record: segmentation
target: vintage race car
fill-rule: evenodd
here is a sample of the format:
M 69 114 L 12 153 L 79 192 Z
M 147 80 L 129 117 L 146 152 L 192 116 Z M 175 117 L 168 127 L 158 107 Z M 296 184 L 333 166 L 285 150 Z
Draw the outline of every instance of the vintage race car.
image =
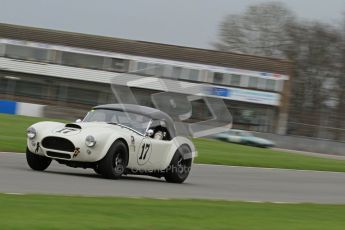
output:
M 115 179 L 127 174 L 148 175 L 158 177 L 164 177 L 168 182 L 181 183 L 188 177 L 196 151 L 194 145 L 188 138 L 177 136 L 173 120 L 165 113 L 156 109 L 137 105 L 121 104 L 108 104 L 94 107 L 82 121 L 66 124 L 58 122 L 38 122 L 29 127 L 27 131 L 27 145 L 26 156 L 28 165 L 34 170 L 43 171 L 48 167 L 53 159 L 62 164 L 72 167 L 93 168 L 95 172 L 106 178 Z
M 234 143 L 242 144 L 257 147 L 267 148 L 270 147 L 274 147 L 275 143 L 271 141 L 266 139 L 254 136 L 251 132 L 242 130 L 230 129 L 232 130 L 214 135 L 214 138 L 224 141 Z

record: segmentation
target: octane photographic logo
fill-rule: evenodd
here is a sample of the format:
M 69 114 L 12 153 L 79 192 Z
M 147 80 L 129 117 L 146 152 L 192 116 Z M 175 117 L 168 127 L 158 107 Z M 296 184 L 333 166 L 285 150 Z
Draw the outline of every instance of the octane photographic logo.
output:
M 160 175 L 165 173 L 166 172 L 176 172 L 180 174 L 188 173 L 191 171 L 191 167 L 189 167 L 184 165 L 178 166 L 170 165 L 164 170 L 152 170 L 134 169 L 136 168 L 131 169 L 127 169 L 122 166 L 115 169 L 116 172 L 122 172 L 122 170 L 129 170 L 124 172 L 141 175 L 144 174 L 153 174 Z
M 139 88 L 150 89 L 163 92 L 154 93 L 150 95 L 150 99 L 155 107 L 171 116 L 174 121 L 176 130 L 176 136 L 192 137 L 193 138 L 207 136 L 226 131 L 232 127 L 232 117 L 223 100 L 223 99 L 215 97 L 204 97 L 204 89 L 210 86 L 209 85 L 201 84 L 193 84 L 175 79 L 169 79 L 156 76 L 144 76 L 139 74 L 140 72 L 149 70 L 147 69 L 142 69 L 135 72 L 120 74 L 111 80 L 111 88 L 118 103 L 127 104 L 135 104 L 140 105 L 132 89 L 133 88 Z M 207 108 L 210 115 L 206 120 L 203 120 L 192 123 L 186 121 L 192 117 L 193 111 L 192 103 L 196 101 L 203 101 Z M 156 67 L 150 68 L 150 72 L 155 71 Z

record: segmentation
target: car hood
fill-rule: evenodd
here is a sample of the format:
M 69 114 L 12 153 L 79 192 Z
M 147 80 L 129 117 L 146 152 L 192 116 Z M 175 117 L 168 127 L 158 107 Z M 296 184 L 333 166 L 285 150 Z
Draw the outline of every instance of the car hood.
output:
M 131 130 L 131 129 L 124 126 L 113 124 L 109 124 L 105 122 L 81 122 L 79 123 L 72 123 L 66 124 L 61 127 L 55 127 L 51 130 L 53 134 L 58 135 L 60 134 L 69 136 L 71 135 L 75 135 L 81 133 L 89 133 L 91 134 L 95 132 L 114 132 L 119 131 L 117 132 L 122 132 L 126 130 Z
M 38 132 L 40 137 L 41 135 L 46 136 L 51 136 L 49 135 L 64 137 L 79 135 L 83 136 L 88 135 L 105 135 L 117 133 L 121 135 L 127 133 L 131 131 L 135 132 L 139 134 L 139 133 L 131 129 L 124 126 L 113 124 L 109 124 L 105 122 L 90 122 L 70 123 L 66 124 L 58 122 L 43 121 L 45 122 L 39 122 L 32 125 Z
M 93 128 L 107 128 L 115 126 L 116 125 L 112 125 L 105 122 L 80 122 L 76 123 L 69 123 L 64 125 L 64 128 L 76 129 L 85 130 Z

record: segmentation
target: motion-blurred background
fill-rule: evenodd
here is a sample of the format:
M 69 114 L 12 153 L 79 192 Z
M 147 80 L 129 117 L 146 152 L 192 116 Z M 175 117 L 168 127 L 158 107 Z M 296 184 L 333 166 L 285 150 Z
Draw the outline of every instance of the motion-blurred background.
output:
M 336 154 L 342 154 L 345 146 L 345 77 L 345 18 L 338 17 L 336 21 L 328 21 L 302 18 L 281 1 L 275 2 L 248 1 L 243 10 L 231 11 L 223 18 L 219 13 L 218 36 L 207 44 L 195 43 L 187 46 L 176 41 L 160 42 L 148 39 L 144 36 L 126 36 L 132 39 L 119 38 L 109 32 L 98 36 L 81 29 L 68 27 L 71 32 L 64 31 L 64 27 L 48 26 L 36 22 L 43 19 L 48 10 L 43 12 L 34 7 L 40 3 L 47 7 L 43 1 L 37 1 L 29 6 L 19 1 L 17 13 L 21 19 L 21 12 L 28 7 L 33 12 L 42 12 L 42 15 L 35 15 L 36 23 L 26 23 L 25 18 L 18 22 L 4 15 L 0 27 L 0 113 L 4 113 L 69 119 L 73 120 L 81 117 L 94 105 L 117 102 L 110 87 L 110 82 L 126 73 L 133 73 L 137 76 L 154 76 L 166 79 L 174 79 L 194 87 L 210 86 L 203 96 L 222 98 L 233 116 L 233 128 L 254 131 L 256 135 L 273 140 L 278 147 L 299 150 Z M 132 88 L 139 103 L 148 106 L 153 106 L 150 95 L 164 90 L 153 84 L 142 84 Z M 91 19 L 99 13 L 84 9 L 79 1 L 65 2 L 67 19 L 71 9 L 82 14 L 88 14 Z M 192 5 L 180 2 L 171 9 L 175 13 L 190 11 L 201 10 L 203 2 L 194 1 Z M 193 107 L 194 121 L 210 116 L 202 101 L 195 101 Z M 166 34 L 182 26 L 175 15 L 176 22 L 171 26 L 162 24 L 153 30 Z M 116 31 L 117 27 L 126 28 L 126 21 L 109 21 L 102 24 L 106 31 Z M 130 25 L 137 20 L 138 11 L 153 12 L 147 9 L 138 7 L 132 4 L 131 10 L 126 11 L 131 21 Z M 195 30 L 209 26 L 191 18 L 184 21 L 195 24 Z M 55 20 L 68 24 L 63 11 L 56 10 L 60 16 Z M 156 10 L 168 8 L 168 3 L 158 3 L 153 1 Z M 188 90 L 184 91 L 177 87 L 171 91 L 177 94 L 189 94 Z M 149 18 L 146 27 L 139 28 L 153 34 Z M 13 7 L 9 1 L 3 1 L 3 8 Z M 209 1 L 218 7 L 223 1 Z M 100 0 L 99 4 L 104 6 L 111 3 Z M 209 8 L 211 18 L 215 16 L 213 8 Z M 305 4 L 301 4 L 305 13 L 308 11 Z M 310 1 L 308 6 L 312 9 L 314 1 Z M 188 30 L 186 34 L 195 32 Z M 207 20 L 207 13 L 203 20 Z

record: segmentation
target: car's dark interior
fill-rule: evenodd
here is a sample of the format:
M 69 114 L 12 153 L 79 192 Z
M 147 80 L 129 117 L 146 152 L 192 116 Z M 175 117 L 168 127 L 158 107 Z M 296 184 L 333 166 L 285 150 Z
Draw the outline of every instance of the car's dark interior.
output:
M 160 140 L 164 140 L 168 141 L 171 140 L 171 136 L 166 126 L 164 121 L 153 121 L 150 128 L 151 129 L 154 131 L 152 136 L 150 136 L 154 139 Z

